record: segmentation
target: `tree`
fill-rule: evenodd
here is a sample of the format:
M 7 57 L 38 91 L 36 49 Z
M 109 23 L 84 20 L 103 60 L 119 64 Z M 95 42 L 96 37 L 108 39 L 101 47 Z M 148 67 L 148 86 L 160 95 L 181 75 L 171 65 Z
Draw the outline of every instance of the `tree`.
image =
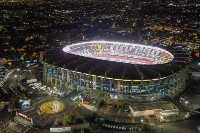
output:
M 67 124 L 71 124 L 69 125 L 75 124 L 76 120 L 75 116 L 70 114 L 66 116 L 66 120 Z
M 59 121 L 60 122 L 57 122 L 59 126 L 63 126 L 63 122 Z
M 27 96 L 28 95 L 24 92 L 21 92 L 20 94 L 20 98 L 26 98 Z

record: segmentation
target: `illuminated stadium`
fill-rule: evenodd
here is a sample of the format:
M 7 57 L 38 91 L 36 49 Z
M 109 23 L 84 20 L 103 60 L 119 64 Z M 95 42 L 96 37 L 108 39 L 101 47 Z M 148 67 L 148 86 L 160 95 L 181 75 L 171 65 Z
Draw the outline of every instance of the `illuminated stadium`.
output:
M 64 52 L 86 57 L 103 60 L 132 64 L 149 64 L 147 65 L 156 64 L 163 64 L 172 61 L 173 57 L 173 55 L 165 50 L 159 48 L 148 46 L 135 44 L 123 43 L 116 42 L 96 41 L 90 41 L 92 42 L 80 43 L 79 43 L 72 45 L 67 46 L 63 48 Z
M 63 48 L 56 49 L 46 52 L 43 57 L 44 65 L 44 79 L 45 83 L 50 84 L 57 87 L 74 88 L 78 90 L 88 89 L 104 91 L 111 95 L 115 95 L 129 97 L 135 101 L 152 101 L 160 99 L 166 96 L 174 97 L 177 94 L 183 90 L 187 76 L 185 67 L 190 60 L 189 54 L 184 52 L 172 49 L 165 49 L 144 45 L 126 43 L 103 41 L 91 41 L 89 42 L 85 42 L 69 45 Z

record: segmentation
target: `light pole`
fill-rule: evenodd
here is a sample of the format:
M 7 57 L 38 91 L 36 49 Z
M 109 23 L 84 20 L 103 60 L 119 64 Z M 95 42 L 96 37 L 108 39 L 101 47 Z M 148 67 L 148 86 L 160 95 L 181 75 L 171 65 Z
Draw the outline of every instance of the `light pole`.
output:
M 89 70 L 89 85 L 90 83 L 90 75 L 91 77 L 90 73 L 91 75 L 91 70 Z M 91 88 L 89 86 L 90 92 L 90 99 L 91 97 Z
M 75 69 L 76 78 L 75 76 L 76 80 L 76 85 L 77 93 L 79 89 L 78 86 L 78 81 L 77 70 L 77 66 Z
M 140 100 L 139 100 L 141 104 L 142 100 L 141 91 L 142 91 L 143 87 L 143 80 L 144 78 L 142 73 L 141 72 L 141 77 L 140 90 Z
M 107 90 L 107 82 L 106 78 L 107 74 L 106 71 L 104 77 L 103 90 L 105 90 L 104 87 L 104 82 Z M 106 100 L 108 99 L 106 99 L 108 90 L 104 91 L 107 93 L 105 93 L 106 95 L 104 95 L 104 99 Z

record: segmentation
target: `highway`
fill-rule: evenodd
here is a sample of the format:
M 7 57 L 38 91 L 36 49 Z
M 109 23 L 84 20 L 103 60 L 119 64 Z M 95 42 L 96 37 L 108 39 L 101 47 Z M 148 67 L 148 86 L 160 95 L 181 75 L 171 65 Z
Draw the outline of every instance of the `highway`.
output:
M 15 70 L 10 70 L 13 71 L 5 81 L 2 86 L 2 88 L 4 91 L 5 92 L 9 94 L 11 93 L 9 89 L 8 90 L 8 85 L 17 83 L 17 77 L 15 77 L 19 75 L 19 72 Z

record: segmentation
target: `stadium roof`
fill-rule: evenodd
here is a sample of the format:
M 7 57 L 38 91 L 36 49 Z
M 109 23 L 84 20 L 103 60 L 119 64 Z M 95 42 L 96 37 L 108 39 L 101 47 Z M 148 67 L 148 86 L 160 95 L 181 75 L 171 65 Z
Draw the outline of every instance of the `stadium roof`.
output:
M 63 48 L 63 51 L 67 53 L 73 54 L 86 57 L 92 58 L 117 62 L 121 62 L 131 64 L 149 64 L 147 65 L 156 64 L 164 64 L 169 62 L 173 60 L 173 55 L 169 52 L 163 49 L 156 47 L 144 45 L 129 43 L 118 42 L 104 41 L 90 41 L 88 42 L 77 43 L 75 44 L 69 45 Z
M 48 63 L 59 67 L 63 67 L 66 69 L 68 69 L 79 72 L 86 73 L 93 75 L 101 76 L 109 78 L 128 80 L 140 80 L 143 78 L 144 80 L 153 79 L 157 79 L 169 76 L 177 72 L 186 65 L 189 60 L 190 60 L 190 56 L 186 53 L 181 51 L 168 49 L 167 51 L 169 51 L 174 57 L 174 58 L 171 62 L 164 64 L 148 65 L 130 64 L 119 62 L 117 62 L 102 60 L 86 57 L 81 56 L 68 53 L 66 53 L 61 49 L 63 48 L 58 48 L 60 49 L 51 50 L 45 53 L 44 57 L 44 61 Z

